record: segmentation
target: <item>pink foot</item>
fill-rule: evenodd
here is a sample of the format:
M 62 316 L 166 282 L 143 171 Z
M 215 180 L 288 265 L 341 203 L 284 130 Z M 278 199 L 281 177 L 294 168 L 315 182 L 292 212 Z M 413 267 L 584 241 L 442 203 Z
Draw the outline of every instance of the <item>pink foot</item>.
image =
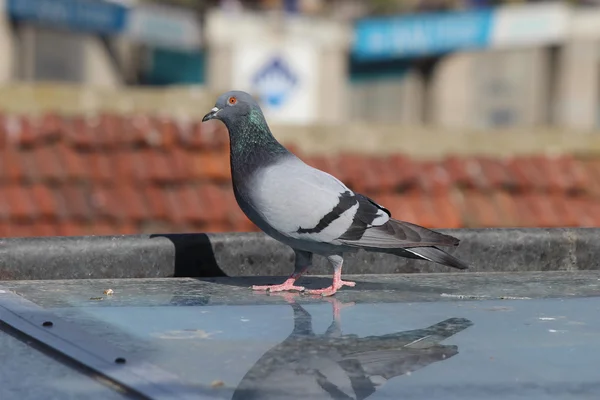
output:
M 290 278 L 283 283 L 278 285 L 252 286 L 252 290 L 263 291 L 275 292 L 288 291 L 303 291 L 306 289 L 301 286 L 294 286 L 295 280 L 296 279 Z
M 354 287 L 357 283 L 349 281 L 345 281 L 341 280 L 334 280 L 333 284 L 329 287 L 321 289 L 309 290 L 305 291 L 306 294 L 315 294 L 320 295 L 326 297 L 334 295 L 336 292 L 344 286 Z

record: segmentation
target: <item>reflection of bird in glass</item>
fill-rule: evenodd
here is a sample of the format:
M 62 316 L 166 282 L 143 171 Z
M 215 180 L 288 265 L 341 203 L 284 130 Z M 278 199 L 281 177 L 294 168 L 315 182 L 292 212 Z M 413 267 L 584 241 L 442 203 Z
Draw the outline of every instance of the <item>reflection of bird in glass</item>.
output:
M 451 318 L 423 329 L 360 338 L 356 335 L 342 335 L 339 309 L 349 304 L 342 304 L 335 298 L 326 299 L 333 304 L 334 320 L 324 334 L 315 334 L 312 327 L 312 317 L 305 309 L 292 299 L 293 294 L 288 294 L 284 296 L 294 311 L 294 329 L 287 339 L 264 354 L 245 375 L 233 395 L 232 400 L 269 399 L 364 399 L 370 396 L 389 379 L 415 371 L 432 363 L 444 360 L 457 354 L 457 346 L 438 344 L 443 340 L 471 326 L 472 322 L 463 318 Z

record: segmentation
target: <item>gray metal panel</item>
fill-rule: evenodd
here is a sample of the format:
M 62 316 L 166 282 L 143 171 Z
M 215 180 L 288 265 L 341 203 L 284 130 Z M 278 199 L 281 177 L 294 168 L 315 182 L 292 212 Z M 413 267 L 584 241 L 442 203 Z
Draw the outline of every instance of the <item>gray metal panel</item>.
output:
M 57 352 L 60 356 L 68 358 L 102 376 L 125 389 L 148 399 L 156 400 L 195 399 L 208 399 L 212 397 L 186 387 L 177 377 L 135 356 L 106 342 L 94 335 L 79 328 L 76 324 L 65 321 L 28 300 L 0 286 L 0 321 L 21 334 L 23 339 L 34 341 Z
M 0 399 L 5 400 L 122 400 L 129 398 L 122 394 L 44 354 L 33 349 L 27 344 L 5 333 L 0 330 Z

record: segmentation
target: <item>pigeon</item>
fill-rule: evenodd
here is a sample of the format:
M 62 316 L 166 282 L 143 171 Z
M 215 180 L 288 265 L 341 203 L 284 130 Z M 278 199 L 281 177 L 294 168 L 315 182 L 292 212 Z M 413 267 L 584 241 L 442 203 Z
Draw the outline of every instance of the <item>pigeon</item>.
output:
M 294 330 L 286 339 L 265 353 L 248 371 L 238 385 L 231 400 L 304 399 L 352 399 L 361 400 L 371 397 L 391 379 L 410 374 L 432 364 L 445 361 L 459 354 L 458 346 L 440 343 L 471 327 L 473 322 L 464 318 L 449 318 L 425 328 L 364 337 L 342 333 L 342 321 L 339 313 L 340 303 L 334 298 L 330 298 L 333 308 L 333 320 L 324 333 L 314 332 L 311 314 L 294 300 L 287 300 L 293 311 Z
M 332 175 L 308 165 L 288 150 L 273 136 L 258 102 L 248 93 L 241 91 L 230 91 L 219 96 L 213 108 L 203 117 L 202 121 L 219 120 L 226 126 L 230 139 L 230 160 L 233 191 L 239 207 L 254 224 L 272 238 L 291 247 L 295 254 L 294 271 L 284 283 L 273 285 L 253 286 L 254 290 L 275 292 L 284 291 L 298 291 L 314 295 L 331 296 L 344 286 L 353 287 L 357 283 L 341 279 L 343 255 L 361 250 L 393 254 L 402 257 L 429 261 L 462 270 L 468 268 L 467 264 L 437 246 L 458 246 L 459 239 L 407 222 L 394 219 L 389 210 L 368 197 L 353 191 Z M 332 286 L 321 289 L 307 290 L 295 282 L 311 267 L 314 253 L 327 258 L 334 270 Z

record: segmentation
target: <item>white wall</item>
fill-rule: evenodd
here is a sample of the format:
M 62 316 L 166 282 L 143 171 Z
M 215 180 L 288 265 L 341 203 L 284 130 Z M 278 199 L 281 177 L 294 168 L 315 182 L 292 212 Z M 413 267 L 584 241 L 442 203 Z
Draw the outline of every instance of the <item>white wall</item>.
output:
M 112 62 L 105 48 L 98 39 L 92 36 L 86 36 L 84 45 L 85 51 L 85 68 L 84 77 L 86 85 L 110 88 L 115 88 L 122 85 L 122 80 L 118 70 Z
M 5 0 L 0 0 L 0 54 L 2 55 L 0 58 L 0 84 L 13 80 L 15 64 L 15 50 L 14 48 L 15 38 L 10 26 L 5 10 L 6 9 Z

